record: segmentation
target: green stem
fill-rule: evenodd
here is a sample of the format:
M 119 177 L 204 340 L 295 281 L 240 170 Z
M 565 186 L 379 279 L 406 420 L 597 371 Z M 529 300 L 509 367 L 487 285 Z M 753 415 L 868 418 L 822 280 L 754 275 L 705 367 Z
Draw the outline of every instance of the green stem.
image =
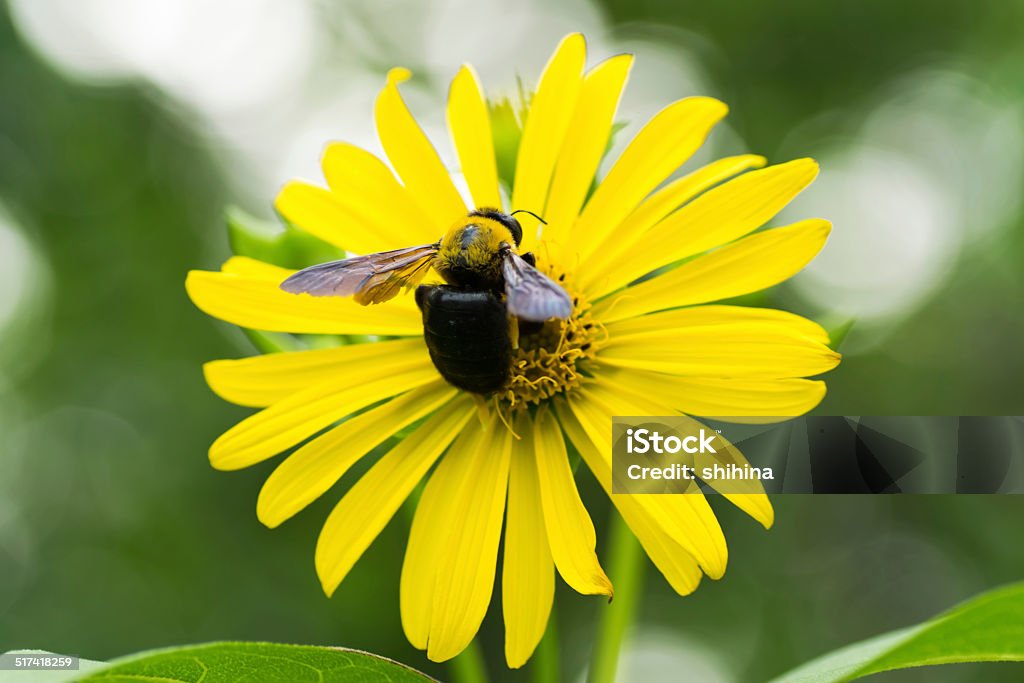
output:
M 588 677 L 589 683 L 614 683 L 621 648 L 633 622 L 642 593 L 645 564 L 644 554 L 640 545 L 614 508 L 612 512 L 608 573 L 614 584 L 615 593 L 614 599 L 605 611 L 599 625 Z
M 531 661 L 531 676 L 533 683 L 558 683 L 562 680 L 560 673 L 560 659 L 558 627 L 556 613 L 552 610 L 545 632 Z
M 450 666 L 453 683 L 487 683 L 488 679 L 484 657 L 477 641 L 474 639 L 464 651 L 450 661 Z

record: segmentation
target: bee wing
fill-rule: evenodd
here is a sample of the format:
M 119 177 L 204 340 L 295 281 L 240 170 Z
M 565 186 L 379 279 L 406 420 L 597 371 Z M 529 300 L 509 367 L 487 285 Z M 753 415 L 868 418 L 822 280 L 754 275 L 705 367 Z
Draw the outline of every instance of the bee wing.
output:
M 401 262 L 386 267 L 368 276 L 358 288 L 354 297 L 355 301 L 363 305 L 368 305 L 384 302 L 396 296 L 403 288 L 409 289 L 419 284 L 431 267 L 436 250 L 432 250 L 415 258 L 409 257 Z
M 437 243 L 366 255 L 317 265 L 302 270 L 288 277 L 280 286 L 282 290 L 294 294 L 307 293 L 313 296 L 355 296 L 356 301 L 364 305 L 382 302 L 394 297 L 402 287 L 412 287 L 422 279 L 428 270 L 438 249 Z
M 529 321 L 541 322 L 550 318 L 568 319 L 572 313 L 573 303 L 567 292 L 556 282 L 529 264 L 518 255 L 509 250 L 504 254 L 503 271 L 508 311 L 519 318 Z

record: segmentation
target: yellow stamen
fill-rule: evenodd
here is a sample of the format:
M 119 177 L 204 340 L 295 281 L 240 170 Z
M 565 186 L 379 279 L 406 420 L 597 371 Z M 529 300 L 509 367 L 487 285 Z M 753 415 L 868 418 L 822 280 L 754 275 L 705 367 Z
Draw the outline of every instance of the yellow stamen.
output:
M 511 410 L 521 410 L 531 403 L 536 404 L 557 394 L 572 390 L 580 384 L 584 375 L 580 372 L 581 366 L 594 357 L 606 334 L 603 327 L 591 319 L 588 302 L 576 292 L 568 274 L 550 265 L 538 264 L 539 268 L 565 287 L 573 297 L 574 309 L 572 316 L 566 320 L 549 320 L 538 328 L 534 325 L 524 326 L 521 322 L 516 329 L 518 338 L 514 348 L 511 377 L 500 397 Z

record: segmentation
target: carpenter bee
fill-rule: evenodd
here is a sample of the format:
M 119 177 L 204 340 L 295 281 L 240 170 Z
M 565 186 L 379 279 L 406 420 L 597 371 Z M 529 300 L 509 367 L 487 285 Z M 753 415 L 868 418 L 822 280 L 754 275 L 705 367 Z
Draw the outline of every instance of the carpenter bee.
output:
M 319 296 L 353 296 L 356 302 L 365 305 L 381 303 L 419 284 L 432 267 L 448 284 L 417 286 L 415 300 L 422 313 L 425 340 L 431 359 L 439 372 L 452 386 L 484 396 L 503 388 L 510 375 L 514 333 L 520 321 L 536 324 L 552 318 L 568 319 L 574 304 L 563 287 L 536 269 L 533 254 L 518 254 L 523 229 L 513 214 L 528 211 L 522 210 L 509 213 L 484 208 L 473 211 L 453 225 L 438 242 L 335 261 L 309 267 L 290 276 L 280 286 L 286 292 Z

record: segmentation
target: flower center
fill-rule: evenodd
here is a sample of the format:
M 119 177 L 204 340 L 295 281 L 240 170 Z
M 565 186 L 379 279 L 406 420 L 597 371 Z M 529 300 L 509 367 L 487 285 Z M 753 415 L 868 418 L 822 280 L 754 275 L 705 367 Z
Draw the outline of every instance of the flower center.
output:
M 541 323 L 519 322 L 518 348 L 513 350 L 511 376 L 500 398 L 512 409 L 523 409 L 530 404 L 537 404 L 559 393 L 570 391 L 580 385 L 582 377 L 581 369 L 585 368 L 587 359 L 593 359 L 605 336 L 603 327 L 591 319 L 590 304 L 574 287 L 569 274 L 551 264 L 538 263 L 537 268 L 565 287 L 573 299 L 574 309 L 570 318 L 563 320 L 554 319 Z

